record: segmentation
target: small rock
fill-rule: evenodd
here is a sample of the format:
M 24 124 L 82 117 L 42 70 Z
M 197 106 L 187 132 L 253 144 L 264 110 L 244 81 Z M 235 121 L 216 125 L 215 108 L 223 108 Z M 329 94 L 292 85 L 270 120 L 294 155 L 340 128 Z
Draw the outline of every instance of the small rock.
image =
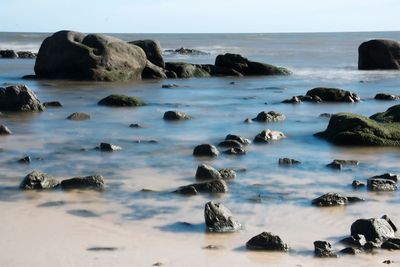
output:
M 142 128 L 142 126 L 140 124 L 136 123 L 132 124 L 130 124 L 129 127 L 132 128 Z
M 219 172 L 222 178 L 222 179 L 227 180 L 232 180 L 236 178 L 236 173 L 233 169 L 225 168 L 224 169 L 220 169 Z
M 101 143 L 99 147 L 99 149 L 102 151 L 109 152 L 121 150 L 123 149 L 119 146 L 107 143 Z
M 212 180 L 207 182 L 191 184 L 186 186 L 183 186 L 177 189 L 174 193 L 186 194 L 191 195 L 197 194 L 198 192 L 203 193 L 224 193 L 228 191 L 228 189 L 227 185 L 225 181 L 221 179 L 215 179 L 217 180 Z
M 297 160 L 288 158 L 279 158 L 278 162 L 280 166 L 281 165 L 291 165 L 300 164 L 301 162 Z
M 225 154 L 232 155 L 242 155 L 246 154 L 246 150 L 244 148 L 238 147 L 240 148 L 231 148 L 227 150 L 226 149 L 223 153 Z
M 242 145 L 246 145 L 251 144 L 251 141 L 248 139 L 237 135 L 229 134 L 225 137 L 225 140 L 234 140 L 238 142 Z
M 242 146 L 243 145 L 239 142 L 235 140 L 225 140 L 221 142 L 217 145 L 220 147 L 231 148 L 241 148 Z
M 165 265 L 161 262 L 157 262 L 152 265 L 153 266 L 161 266 Z
M 26 190 L 30 190 L 34 189 L 39 190 L 48 189 L 52 189 L 58 186 L 59 186 L 60 183 L 55 179 L 51 176 L 45 173 L 43 173 L 39 171 L 34 170 L 26 176 L 24 178 L 20 185 L 20 189 Z
M 198 166 L 195 177 L 199 180 L 206 180 L 217 179 L 221 179 L 222 177 L 219 171 L 214 168 L 210 166 L 205 164 L 202 164 Z
M 12 133 L 10 129 L 6 126 L 4 125 L 0 125 L 0 135 L 11 135 Z
M 359 163 L 359 161 L 355 160 L 343 160 L 335 159 L 330 163 L 326 165 L 328 167 L 334 169 L 341 169 L 345 166 L 357 166 Z
M 192 118 L 188 115 L 182 112 L 178 111 L 168 111 L 164 113 L 163 119 L 169 121 L 184 120 L 188 120 Z
M 101 251 L 115 251 L 119 249 L 116 247 L 91 247 L 86 249 L 88 250 L 86 251 L 96 251 L 94 252 Z
M 214 146 L 210 144 L 203 144 L 195 147 L 193 153 L 194 156 L 203 157 L 215 157 L 219 155 L 219 153 L 218 149 Z
M 387 264 L 391 264 L 395 262 L 392 260 L 385 260 L 381 263 Z
M 211 202 L 206 203 L 204 211 L 205 221 L 209 231 L 216 232 L 233 232 L 237 231 L 241 229 L 241 224 L 234 218 L 232 214 L 225 206 L 220 203 L 215 203 L 211 201 Z
M 42 104 L 46 107 L 62 107 L 62 104 L 58 101 L 51 101 L 49 102 L 45 102 Z
M 132 96 L 120 95 L 113 94 L 101 99 L 98 103 L 98 105 L 110 106 L 115 107 L 131 107 L 142 106 L 145 104 L 144 103 L 140 98 Z
M 99 175 L 91 175 L 93 176 L 80 177 L 76 177 L 64 180 L 61 183 L 61 187 L 63 190 L 80 189 L 103 189 L 104 187 L 105 182 L 103 177 Z
M 25 157 L 18 160 L 18 163 L 25 164 L 29 164 L 31 162 L 31 158 L 28 156 Z
M 163 83 L 162 88 L 177 88 L 180 86 L 176 84 L 164 84 Z
M 267 232 L 264 232 L 250 239 L 246 244 L 247 249 L 252 250 L 261 250 L 274 251 L 278 251 L 287 252 L 288 250 L 288 246 L 282 241 L 280 237 L 271 233 Z
M 328 113 L 323 113 L 318 116 L 322 118 L 327 118 L 327 119 L 331 118 L 332 114 Z
M 88 120 L 90 119 L 90 115 L 85 113 L 80 112 L 76 112 L 74 113 L 73 113 L 67 117 L 67 119 L 75 121 L 79 121 Z
M 397 183 L 399 176 L 400 175 L 389 173 L 383 173 L 385 174 L 377 175 L 370 178 L 377 179 L 386 179 L 391 180 Z
M 270 111 L 268 112 L 262 111 L 256 117 L 251 120 L 261 122 L 268 122 L 266 123 L 273 122 L 282 121 L 286 119 L 286 117 L 284 114 L 278 113 L 274 111 Z
M 331 249 L 331 245 L 329 242 L 325 241 L 315 241 L 314 244 L 314 253 L 316 257 L 324 258 L 327 257 L 337 257 L 337 254 Z
M 216 245 L 208 245 L 204 247 L 203 248 L 203 249 L 210 250 L 216 250 L 221 249 L 221 247 Z
M 365 185 L 365 183 L 360 182 L 362 181 L 357 180 L 353 180 L 352 185 L 353 188 L 357 188 L 364 187 Z
M 250 118 L 246 118 L 244 121 L 244 123 L 251 123 L 254 121 Z
M 268 143 L 271 141 L 279 140 L 283 138 L 285 138 L 285 136 L 282 132 L 276 131 L 272 131 L 268 129 L 266 130 L 264 130 L 255 137 L 254 140 L 255 143 Z
M 374 99 L 379 100 L 399 100 L 400 98 L 400 96 L 395 95 L 391 94 L 381 93 L 379 93 L 375 95 Z
M 293 104 L 298 104 L 302 102 L 300 98 L 298 96 L 294 96 L 290 99 L 287 99 L 283 101 L 282 102 L 282 103 Z

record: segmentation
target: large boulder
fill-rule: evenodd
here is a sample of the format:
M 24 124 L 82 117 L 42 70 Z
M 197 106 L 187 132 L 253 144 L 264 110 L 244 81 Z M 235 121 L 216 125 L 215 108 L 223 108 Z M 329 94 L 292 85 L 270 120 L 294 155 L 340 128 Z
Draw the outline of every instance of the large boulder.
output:
M 202 164 L 198 166 L 195 176 L 197 180 L 205 180 L 222 179 L 222 177 L 219 171 L 214 168 L 213 167 L 206 164 Z
M 378 146 L 400 146 L 400 123 L 380 123 L 370 118 L 376 118 L 383 119 L 387 121 L 389 120 L 389 116 L 378 115 L 368 118 L 360 115 L 349 113 L 339 113 L 332 116 L 329 122 L 327 129 L 324 131 L 316 134 L 316 136 L 326 139 L 331 142 L 338 145 L 355 145 Z
M 0 87 L 0 110 L 15 111 L 43 111 L 45 108 L 39 100 L 33 91 L 30 90 L 27 86 L 23 85 L 15 85 L 13 86 L 9 86 L 5 88 Z
M 359 54 L 358 63 L 358 68 L 361 70 L 387 69 L 400 69 L 400 42 L 391 40 L 376 39 L 365 42 L 360 45 L 358 49 Z
M 31 189 L 38 190 L 51 189 L 56 187 L 60 184 L 56 179 L 49 175 L 35 170 L 30 173 L 24 177 L 24 178 L 20 185 L 20 189 L 27 190 L 33 190 Z
M 290 71 L 284 68 L 262 63 L 251 61 L 244 57 L 238 54 L 232 54 L 228 53 L 226 54 L 217 56 L 215 62 L 215 66 L 222 67 L 235 70 L 243 75 L 247 76 L 254 75 L 289 75 Z
M 155 65 L 162 68 L 165 68 L 165 63 L 162 56 L 162 49 L 160 44 L 159 41 L 153 40 L 137 40 L 135 41 L 129 42 L 129 43 L 137 46 L 141 48 L 142 48 L 145 53 L 148 60 Z
M 201 77 L 209 77 L 211 73 L 209 73 L 199 65 L 181 62 L 167 62 L 165 65 L 166 70 L 176 74 L 178 78 L 182 78 Z
M 166 72 L 165 69 L 162 68 L 154 64 L 148 60 L 147 59 L 146 65 L 142 73 L 142 78 L 145 79 L 167 79 L 168 77 Z
M 354 222 L 351 226 L 351 236 L 354 236 L 358 234 L 365 236 L 366 240 L 369 241 L 383 240 L 395 237 L 395 233 L 397 229 L 393 222 L 386 216 L 381 217 L 383 218 L 360 219 Z
M 37 78 L 52 78 L 107 81 L 118 81 L 135 80 L 140 79 L 147 60 L 145 52 L 139 47 L 125 42 L 119 39 L 109 36 L 97 34 L 92 34 L 86 35 L 82 33 L 70 31 L 59 31 L 44 40 L 40 48 L 34 68 Z
M 324 102 L 356 102 L 360 101 L 360 97 L 356 94 L 342 89 L 332 88 L 327 88 L 319 87 L 309 90 L 306 94 L 306 96 L 310 96 L 312 98 L 318 97 L 320 99 Z
M 205 222 L 209 230 L 213 232 L 234 232 L 240 230 L 241 226 L 237 219 L 233 217 L 232 213 L 226 207 L 220 203 L 215 203 L 211 201 L 205 204 L 204 214 L 205 218 Z

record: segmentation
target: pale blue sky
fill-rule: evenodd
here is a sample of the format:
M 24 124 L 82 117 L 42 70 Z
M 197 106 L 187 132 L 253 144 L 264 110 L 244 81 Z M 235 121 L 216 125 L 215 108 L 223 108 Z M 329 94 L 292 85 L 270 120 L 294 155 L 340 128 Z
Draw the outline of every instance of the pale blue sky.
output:
M 183 0 L 16 0 L 1 0 L 0 31 L 52 32 L 65 29 L 87 32 L 109 32 L 144 33 L 182 33 L 191 32 L 195 33 L 230 32 L 321 32 L 344 31 L 381 31 L 400 30 L 399 16 L 400 8 L 400 0 L 199 0 L 195 1 Z

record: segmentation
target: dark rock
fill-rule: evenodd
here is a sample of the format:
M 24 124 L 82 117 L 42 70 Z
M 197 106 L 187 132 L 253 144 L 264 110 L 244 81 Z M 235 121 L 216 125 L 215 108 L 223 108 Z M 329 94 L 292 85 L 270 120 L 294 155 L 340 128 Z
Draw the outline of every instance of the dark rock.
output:
M 77 121 L 89 120 L 90 119 L 90 115 L 85 113 L 80 112 L 77 112 L 73 113 L 67 117 L 67 119 Z
M 391 180 L 397 183 L 399 178 L 399 175 L 390 173 L 383 173 L 385 174 L 377 175 L 370 178 L 377 179 L 386 179 Z
M 400 105 L 396 105 L 389 108 L 389 109 L 384 112 L 377 113 L 371 116 L 370 119 L 377 121 L 377 122 L 388 123 L 400 122 Z
M 43 111 L 45 108 L 34 93 L 34 92 L 30 90 L 27 86 L 23 85 L 15 85 L 13 86 L 9 86 L 5 88 L 0 87 L 0 110 L 17 111 Z
M 234 140 L 238 142 L 243 145 L 247 145 L 251 143 L 251 141 L 249 139 L 241 137 L 241 136 L 230 134 L 228 134 L 225 138 L 225 140 Z
M 278 162 L 280 166 L 281 165 L 291 165 L 300 164 L 301 162 L 297 160 L 288 158 L 279 158 Z
M 52 78 L 105 81 L 124 81 L 141 79 L 141 75 L 145 66 L 147 61 L 145 52 L 139 47 L 110 36 L 95 34 L 86 35 L 82 33 L 69 31 L 59 31 L 44 40 L 39 50 L 34 69 L 38 78 Z
M 364 42 L 359 46 L 358 51 L 359 55 L 358 62 L 358 69 L 363 70 L 388 69 L 400 69 L 400 43 L 396 41 L 388 40 L 377 39 Z
M 166 79 L 168 78 L 166 74 L 164 69 L 152 63 L 148 60 L 147 59 L 146 65 L 142 73 L 142 78 L 145 79 Z
M 380 249 L 382 244 L 381 240 L 376 239 L 375 242 L 371 241 L 366 242 L 364 246 L 363 247 L 364 250 L 368 252 L 372 252 L 375 249 Z
M 186 120 L 192 119 L 191 118 L 191 117 L 183 112 L 177 111 L 166 111 L 164 114 L 163 119 L 169 121 Z
M 103 177 L 99 175 L 91 175 L 93 176 L 79 177 L 75 177 L 70 179 L 64 180 L 61 183 L 61 187 L 63 190 L 78 189 L 103 189 L 104 187 L 105 182 Z
M 222 177 L 219 171 L 214 168 L 210 166 L 205 164 L 202 164 L 198 166 L 195 177 L 199 180 L 208 180 L 217 179 L 221 179 Z
M 239 142 L 235 140 L 225 140 L 221 142 L 217 145 L 220 147 L 231 148 L 241 148 L 242 146 L 243 145 Z
M 203 157 L 201 156 L 208 157 L 215 157 L 219 155 L 219 153 L 218 149 L 214 146 L 210 144 L 201 144 L 203 145 L 199 145 L 194 148 L 193 155 L 196 156 Z
M 232 54 L 228 53 L 226 54 L 217 56 L 215 62 L 215 66 L 222 67 L 235 70 L 243 75 L 247 76 L 254 75 L 289 75 L 290 71 L 284 68 L 278 67 L 272 65 L 255 62 L 249 60 L 237 54 Z
M 237 231 L 241 229 L 241 225 L 236 218 L 234 218 L 232 214 L 225 206 L 220 203 L 215 203 L 211 201 L 205 204 L 204 214 L 206 226 L 207 226 L 209 231 L 216 232 L 233 232 Z
M 231 180 L 236 178 L 236 173 L 233 169 L 225 168 L 224 169 L 220 169 L 219 172 L 222 178 L 222 179 L 227 180 Z
M 390 179 L 376 178 L 369 178 L 367 181 L 367 189 L 371 191 L 395 191 L 397 190 L 397 186 L 396 182 Z
M 351 247 L 347 247 L 345 248 L 341 250 L 340 249 L 340 253 L 347 255 L 355 255 L 361 253 L 361 250 Z
M 129 43 L 137 46 L 141 48 L 142 48 L 146 55 L 146 58 L 153 64 L 159 67 L 164 68 L 165 68 L 165 65 L 162 54 L 163 52 L 161 48 L 161 46 L 159 42 L 155 40 L 137 40 L 135 41 L 129 42 Z
M 352 185 L 353 188 L 357 188 L 364 187 L 365 185 L 365 183 L 361 183 L 363 182 L 357 180 L 353 180 Z
M 381 246 L 382 249 L 395 250 L 400 250 L 400 239 L 398 238 L 389 238 L 389 239 L 383 242 Z
M 252 250 L 261 250 L 274 251 L 278 251 L 287 252 L 288 250 L 288 246 L 282 241 L 280 237 L 271 233 L 267 232 L 264 232 L 250 239 L 246 244 L 247 249 Z
M 373 241 L 373 243 L 376 239 L 383 240 L 391 238 L 395 238 L 395 231 L 391 225 L 388 221 L 389 219 L 386 217 L 378 219 L 377 218 L 365 219 L 360 219 L 354 222 L 351 226 L 351 235 L 353 236 L 359 234 L 364 235 L 367 241 Z
M 313 200 L 312 199 L 312 204 L 316 206 L 324 207 L 331 206 L 335 206 L 346 205 L 350 202 L 355 202 L 362 201 L 364 200 L 357 197 L 348 197 L 335 193 L 327 193 L 323 195 Z
M 243 148 L 231 148 L 223 152 L 224 154 L 233 155 L 242 155 L 246 154 L 246 150 Z
M 315 241 L 314 244 L 314 253 L 316 257 L 324 258 L 331 257 L 337 257 L 337 254 L 331 249 L 331 245 L 329 242 L 325 241 Z
M 282 101 L 282 103 L 293 104 L 298 104 L 302 102 L 300 97 L 298 96 L 294 96 L 290 99 L 287 99 Z
M 12 133 L 10 129 L 6 126 L 1 124 L 0 127 L 0 135 L 11 135 Z
M 18 51 L 17 54 L 18 58 L 25 59 L 32 59 L 36 58 L 37 55 L 34 53 L 30 51 Z
M 109 152 L 121 150 L 122 148 L 119 146 L 107 143 L 101 143 L 99 147 L 100 150 L 102 151 Z
M 0 50 L 0 56 L 3 58 L 17 58 L 18 56 L 18 54 L 13 50 Z
M 132 124 L 130 124 L 129 127 L 132 128 L 142 128 L 142 126 L 140 124 L 136 123 Z
M 372 119 L 359 115 L 348 113 L 339 113 L 332 116 L 329 122 L 327 129 L 324 131 L 316 134 L 316 136 L 326 139 L 331 142 L 338 145 L 350 145 L 354 146 L 358 145 L 375 146 L 400 146 L 400 125 L 393 123 L 379 123 Z
M 395 262 L 392 260 L 385 260 L 381 263 L 387 264 L 391 264 Z
M 117 95 L 113 94 L 106 97 L 102 99 L 97 103 L 100 105 L 116 107 L 131 107 L 142 106 L 145 104 L 144 103 L 140 98 L 132 96 L 121 95 Z
M 272 111 L 267 112 L 263 111 L 258 114 L 257 117 L 256 117 L 251 120 L 261 122 L 268 122 L 266 123 L 273 122 L 282 121 L 286 119 L 286 116 L 283 114 Z
M 60 184 L 58 181 L 51 176 L 45 173 L 43 173 L 39 171 L 34 170 L 26 176 L 24 178 L 20 185 L 20 189 L 27 190 L 29 190 L 36 189 L 34 190 L 52 189 L 56 187 Z
M 25 164 L 29 164 L 31 162 L 31 158 L 29 156 L 25 156 L 25 157 L 18 160 L 18 163 Z
M 246 118 L 244 121 L 244 123 L 251 123 L 254 121 L 250 118 Z
M 242 74 L 233 69 L 229 68 L 222 67 L 209 64 L 204 64 L 200 65 L 201 68 L 212 76 L 234 76 L 238 77 L 243 76 Z
M 96 252 L 101 251 L 115 251 L 119 249 L 116 247 L 91 247 L 86 249 L 88 251 L 92 251 Z
M 177 88 L 180 86 L 176 84 L 164 84 L 163 83 L 162 88 Z
M 199 55 L 209 55 L 209 53 L 202 51 L 194 49 L 190 49 L 181 47 L 182 48 L 174 49 L 176 50 L 168 49 L 164 51 L 167 53 L 168 53 L 184 55 L 198 56 Z
M 178 75 L 173 71 L 169 70 L 165 70 L 165 75 L 166 73 L 167 78 L 172 79 L 177 79 L 178 77 Z
M 332 114 L 328 113 L 323 113 L 319 115 L 319 117 L 324 118 L 329 118 L 327 119 L 331 118 Z
M 356 102 L 360 101 L 360 97 L 356 94 L 342 89 L 332 88 L 315 88 L 311 90 L 310 90 L 305 94 L 308 96 L 314 97 L 318 97 L 324 102 Z
M 363 247 L 367 242 L 367 241 L 364 236 L 365 235 L 360 234 L 356 234 L 358 235 L 355 235 L 345 238 L 341 240 L 341 243 L 355 247 Z
M 264 130 L 255 137 L 253 141 L 256 143 L 268 143 L 271 141 L 279 140 L 283 138 L 285 138 L 285 136 L 282 132 L 276 131 L 272 131 L 268 129 L 266 130 Z
M 345 166 L 357 166 L 359 163 L 359 161 L 355 160 L 345 160 L 335 159 L 330 163 L 326 165 L 328 167 L 334 169 L 341 169 Z
M 46 107 L 62 107 L 62 104 L 58 101 L 52 101 L 50 102 L 45 102 L 42 104 Z
M 379 100 L 399 100 L 400 98 L 400 96 L 391 94 L 381 93 L 379 93 L 375 95 L 374 99 Z
M 166 70 L 176 73 L 177 77 L 180 78 L 202 77 L 209 77 L 210 75 L 207 71 L 202 68 L 201 66 L 193 64 L 181 62 L 167 62 L 166 65 Z
M 174 191 L 175 193 L 186 194 L 191 194 L 189 195 L 200 193 L 224 193 L 228 191 L 228 189 L 227 185 L 225 181 L 221 179 L 216 179 L 210 181 L 199 183 L 192 184 L 185 186 L 183 186 Z

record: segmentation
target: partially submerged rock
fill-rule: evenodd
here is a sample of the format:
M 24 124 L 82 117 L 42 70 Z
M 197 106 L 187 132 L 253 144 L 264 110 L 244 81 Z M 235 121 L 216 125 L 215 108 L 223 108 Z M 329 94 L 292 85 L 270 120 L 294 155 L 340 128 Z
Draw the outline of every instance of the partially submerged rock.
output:
M 354 235 L 360 234 L 365 237 L 367 241 L 375 241 L 376 239 L 381 240 L 385 240 L 391 238 L 395 238 L 395 233 L 397 229 L 393 222 L 386 216 L 379 219 L 375 218 L 367 219 L 360 219 L 354 222 L 351 226 L 351 236 L 356 236 Z
M 174 191 L 176 193 L 188 195 L 194 195 L 198 193 L 224 193 L 228 191 L 228 189 L 227 185 L 225 181 L 221 179 L 216 179 L 210 181 L 183 186 Z
M 382 249 L 395 250 L 400 250 L 400 238 L 389 238 L 389 239 L 383 242 L 381 246 Z
M 14 59 L 12 58 L 17 58 L 18 56 L 18 54 L 13 50 L 8 49 L 6 50 L 0 50 L 0 57 L 5 58 Z
M 43 173 L 39 171 L 34 170 L 26 176 L 24 178 L 20 185 L 20 189 L 27 190 L 39 190 L 52 189 L 56 187 L 60 184 L 55 178 L 45 173 Z
M 282 121 L 286 119 L 286 117 L 285 115 L 274 111 L 268 111 L 270 112 L 261 111 L 256 117 L 252 119 L 253 121 L 264 122 L 270 123 L 271 122 L 275 122 Z
M 78 189 L 103 189 L 105 183 L 104 178 L 100 175 L 91 175 L 93 176 L 80 177 L 76 177 L 69 179 L 63 180 L 61 183 L 61 188 L 65 190 Z
M 306 95 L 311 97 L 313 98 L 317 97 L 323 101 L 324 102 L 356 102 L 360 101 L 360 97 L 356 94 L 342 89 L 332 88 L 327 88 L 320 87 L 307 91 Z
M 246 145 L 251 144 L 251 141 L 249 139 L 236 135 L 232 134 L 228 134 L 225 138 L 225 141 L 232 140 L 239 142 L 242 145 Z
M 280 166 L 281 165 L 285 165 L 287 166 L 300 164 L 301 162 L 297 160 L 288 158 L 279 158 L 278 162 Z
M 266 130 L 264 130 L 255 137 L 253 141 L 256 143 L 268 143 L 272 141 L 281 140 L 279 139 L 285 138 L 285 136 L 282 132 L 276 131 L 272 131 L 268 129 Z
M 165 50 L 166 53 L 169 53 L 183 55 L 192 55 L 190 56 L 197 55 L 209 55 L 209 53 L 195 49 L 184 48 L 182 47 L 174 50 L 170 49 Z
M 191 119 L 191 116 L 188 115 L 183 112 L 179 111 L 166 111 L 164 114 L 163 119 L 169 121 L 187 120 Z
M 235 147 L 237 148 L 230 148 L 227 150 L 223 151 L 224 154 L 233 155 L 244 155 L 246 154 L 246 150 L 244 148 L 240 147 Z
M 398 100 L 400 99 L 400 96 L 398 95 L 382 93 L 379 93 L 375 95 L 374 99 L 379 100 L 383 100 L 387 101 Z
M 219 171 L 211 166 L 204 164 L 202 164 L 198 166 L 195 177 L 199 180 L 204 180 L 221 179 L 222 177 Z
M 77 112 L 73 113 L 67 117 L 68 120 L 79 121 L 88 120 L 90 119 L 90 115 L 86 113 L 80 112 Z
M 33 52 L 29 51 L 17 51 L 17 54 L 18 58 L 25 59 L 33 59 L 37 57 L 37 54 Z
M 391 107 L 384 112 L 380 112 L 375 114 L 369 118 L 378 122 L 385 123 L 399 123 L 400 121 L 400 105 L 396 105 Z
M 391 69 L 400 70 L 400 44 L 398 41 L 378 39 L 370 40 L 371 41 L 364 42 L 359 46 L 358 51 L 359 55 L 358 62 L 358 69 L 362 70 Z
M 121 150 L 123 149 L 119 146 L 113 144 L 107 143 L 101 143 L 99 147 L 99 149 L 102 151 L 109 152 Z
M 31 158 L 28 156 L 26 156 L 18 160 L 18 163 L 25 164 L 29 164 L 31 162 Z
M 194 156 L 203 157 L 215 157 L 219 155 L 219 151 L 218 150 L 214 145 L 208 144 L 201 144 L 203 145 L 199 145 L 194 148 L 193 153 Z
M 325 241 L 315 241 L 314 244 L 314 254 L 316 257 L 325 258 L 333 257 L 337 257 L 337 254 L 331 249 L 331 245 L 329 242 Z
M 199 65 L 182 62 L 167 62 L 165 65 L 166 70 L 175 73 L 178 78 L 183 78 L 202 77 L 208 77 L 211 75 Z
M 222 179 L 227 180 L 232 180 L 236 178 L 236 173 L 233 169 L 227 168 L 222 168 L 224 169 L 220 169 L 219 172 L 221 176 Z
M 15 111 L 42 111 L 45 109 L 43 105 L 39 100 L 33 91 L 30 90 L 27 86 L 23 85 L 16 85 L 10 86 L 4 88 L 0 87 L 0 110 Z
M 328 167 L 334 169 L 339 169 L 339 170 L 343 168 L 343 167 L 350 166 L 357 166 L 359 163 L 359 161 L 355 160 L 345 160 L 335 159 L 330 163 L 326 165 Z
M 373 191 L 393 191 L 397 190 L 397 187 L 398 175 L 389 173 L 384 173 L 386 174 L 378 175 L 369 178 L 367 181 L 367 186 L 368 190 Z
M 49 102 L 45 102 L 42 104 L 46 107 L 62 107 L 62 104 L 58 101 L 51 101 Z
M 269 232 L 264 232 L 250 239 L 246 244 L 247 249 L 252 250 L 257 250 L 276 251 L 287 252 L 288 248 L 287 244 L 284 243 L 280 237 Z
M 6 126 L 1 124 L 0 127 L 0 135 L 11 135 L 12 133 L 10 129 Z
M 336 193 L 327 193 L 311 201 L 313 205 L 321 207 L 336 206 L 346 205 L 353 202 L 363 201 L 363 199 L 356 197 L 349 197 Z
M 223 204 L 219 203 L 215 203 L 211 201 L 205 204 L 204 214 L 206 226 L 207 226 L 209 231 L 216 232 L 233 232 L 237 231 L 241 229 L 241 225 L 236 218 L 234 218 L 232 214 Z
M 118 107 L 131 107 L 142 106 L 145 104 L 144 103 L 140 98 L 132 96 L 120 95 L 112 94 L 102 99 L 97 103 L 100 105 Z
M 242 146 L 242 145 L 239 141 L 233 140 L 225 140 L 221 142 L 217 145 L 220 147 L 231 148 L 241 148 Z

